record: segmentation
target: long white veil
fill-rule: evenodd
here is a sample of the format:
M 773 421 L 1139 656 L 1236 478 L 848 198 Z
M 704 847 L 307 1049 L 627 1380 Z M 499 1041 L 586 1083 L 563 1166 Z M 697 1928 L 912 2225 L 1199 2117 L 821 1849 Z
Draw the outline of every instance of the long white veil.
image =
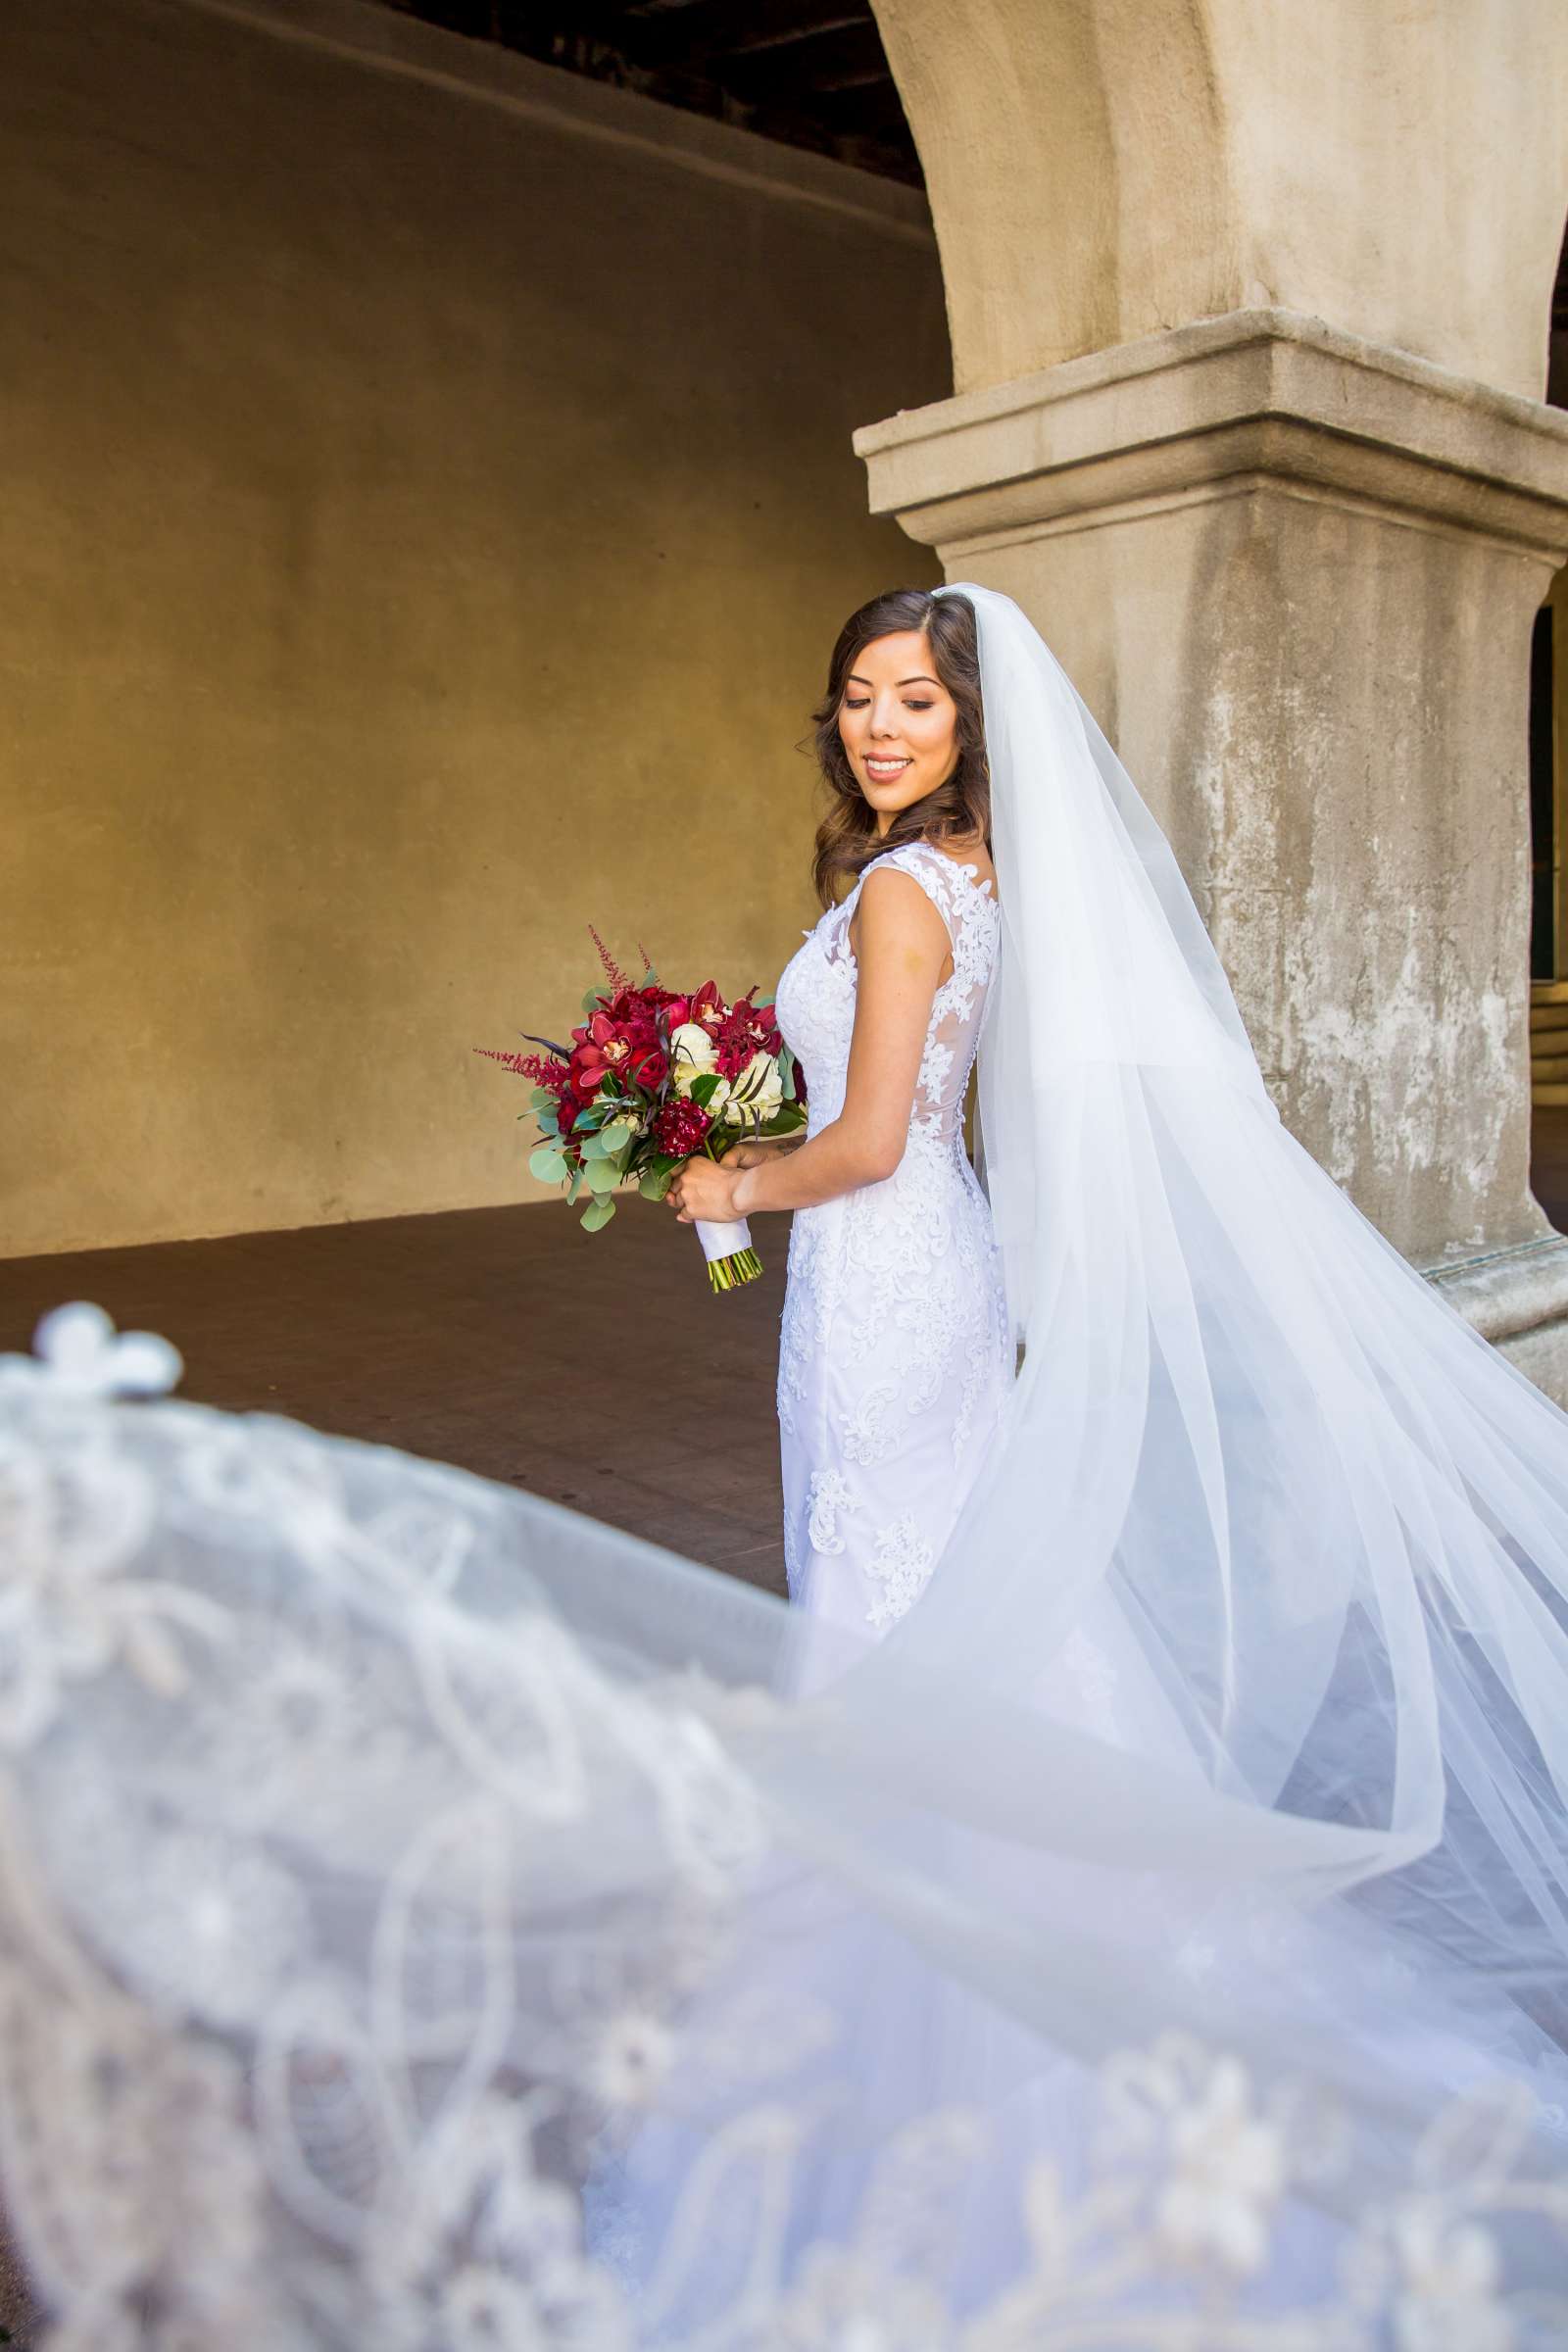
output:
M 1253 1803 L 1278 1808 L 1279 1870 L 1325 1887 L 1426 1854 L 1379 1890 L 1381 1911 L 1568 2015 L 1568 1417 L 1474 1332 L 1384 1240 L 1277 1119 L 1226 978 L 1165 838 L 1061 667 L 1013 600 L 973 583 L 953 584 L 976 612 L 1004 941 L 978 1069 L 983 1161 L 1023 1362 L 1007 1435 L 904 1644 L 978 1681 L 1033 1696 L 1078 1631 L 1108 1645 L 1118 1739 Z M 1303 1847 L 1301 1817 L 1323 1826 Z
M 265 1415 L 229 1416 L 166 1399 L 171 1355 L 72 1308 L 0 1377 L 0 2209 L 60 2327 L 57 2352 L 179 2352 L 194 2342 L 468 2352 L 682 2344 L 691 2352 L 1024 2352 L 1094 2345 L 1318 2347 L 1560 2342 L 1567 2200 L 1568 1420 L 1414 1274 L 1282 1128 L 1171 851 L 1050 652 L 1010 599 L 959 582 L 977 616 L 1004 938 L 979 1068 L 984 1163 L 1023 1358 L 1004 1434 L 923 1597 L 881 1643 L 863 1648 L 766 1596 L 524 1494 Z

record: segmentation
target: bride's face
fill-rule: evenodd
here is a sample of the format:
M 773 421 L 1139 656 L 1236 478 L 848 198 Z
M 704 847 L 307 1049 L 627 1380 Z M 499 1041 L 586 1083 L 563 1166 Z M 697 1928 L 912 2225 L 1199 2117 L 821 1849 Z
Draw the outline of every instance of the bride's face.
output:
M 890 633 L 865 645 L 854 659 L 843 689 L 837 722 L 843 746 L 863 796 L 878 814 L 878 832 L 886 832 L 898 812 L 925 797 L 953 773 L 958 762 L 956 703 L 937 678 L 930 648 L 921 631 Z

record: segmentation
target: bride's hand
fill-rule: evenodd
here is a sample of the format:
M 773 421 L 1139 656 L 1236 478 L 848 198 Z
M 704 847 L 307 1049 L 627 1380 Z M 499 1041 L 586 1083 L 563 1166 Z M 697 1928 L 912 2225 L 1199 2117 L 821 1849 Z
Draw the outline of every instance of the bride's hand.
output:
M 665 1197 L 676 1210 L 679 1221 L 692 1222 L 698 1219 L 714 1222 L 740 1221 L 742 1212 L 735 1207 L 733 1198 L 736 1182 L 743 1166 L 749 1163 L 743 1155 L 753 1148 L 741 1146 L 726 1153 L 721 1163 L 700 1156 L 692 1158 L 675 1176 Z

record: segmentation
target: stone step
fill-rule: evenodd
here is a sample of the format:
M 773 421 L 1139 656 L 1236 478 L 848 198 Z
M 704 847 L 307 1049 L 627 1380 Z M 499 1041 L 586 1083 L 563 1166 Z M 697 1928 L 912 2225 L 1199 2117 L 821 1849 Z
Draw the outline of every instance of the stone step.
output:
M 1529 1017 L 1531 1035 L 1568 1030 L 1568 1003 L 1550 1003 L 1543 1004 L 1532 1004 Z
M 1568 1081 L 1556 1082 L 1543 1082 L 1532 1086 L 1532 1107 L 1568 1107 Z
M 1531 1077 L 1533 1090 L 1543 1083 L 1568 1082 L 1568 1052 L 1549 1054 L 1533 1054 L 1531 1060 Z

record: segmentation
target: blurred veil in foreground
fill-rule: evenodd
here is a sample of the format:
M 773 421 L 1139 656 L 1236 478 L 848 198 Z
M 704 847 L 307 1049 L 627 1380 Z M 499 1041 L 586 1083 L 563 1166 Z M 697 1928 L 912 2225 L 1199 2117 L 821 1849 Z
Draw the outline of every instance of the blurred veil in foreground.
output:
M 174 1351 L 78 1305 L 45 1320 L 38 1358 L 0 1358 L 0 1507 L 6 1538 L 0 1807 L 0 2204 L 68 2352 L 527 2347 L 1026 2347 L 1116 2343 L 1349 2347 L 1429 2316 L 1442 2343 L 1551 2342 L 1568 2220 L 1562 2056 L 1543 2034 L 1486 2048 L 1494 2024 L 1380 1938 L 1323 1935 L 1298 1907 L 1246 1900 L 1248 1809 L 1224 1799 L 1237 1840 L 1211 1876 L 1161 1858 L 1194 1825 L 1169 1778 L 1081 1734 L 900 1671 L 864 1714 L 853 1694 L 869 1666 L 779 1603 L 551 1504 L 394 1451 L 162 1398 Z M 924 1721 L 924 1768 L 885 1711 Z

